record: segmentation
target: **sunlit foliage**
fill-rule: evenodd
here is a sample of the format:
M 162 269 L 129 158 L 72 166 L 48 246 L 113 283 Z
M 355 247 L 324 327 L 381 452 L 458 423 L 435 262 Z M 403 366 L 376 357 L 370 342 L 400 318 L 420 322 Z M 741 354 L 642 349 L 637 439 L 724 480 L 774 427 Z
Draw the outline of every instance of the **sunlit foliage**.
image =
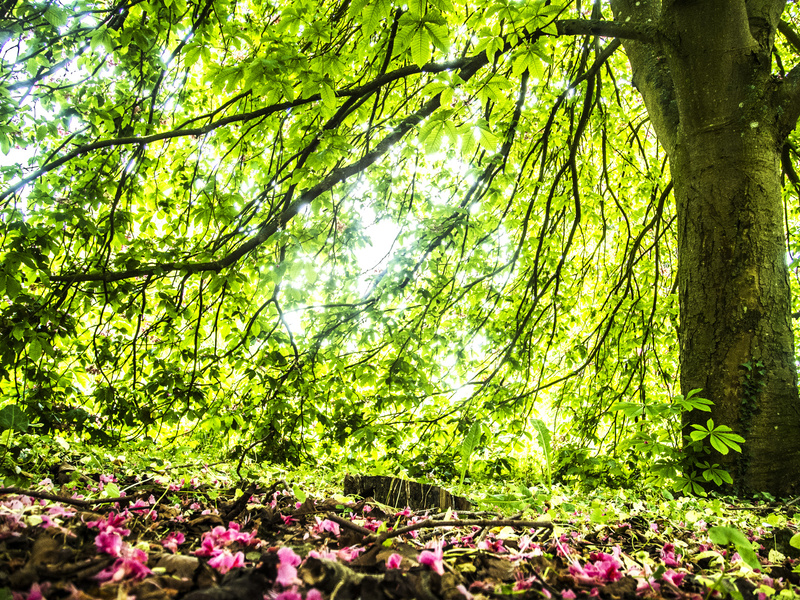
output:
M 1 403 L 16 403 L 47 429 L 73 429 L 109 442 L 129 435 L 190 435 L 237 451 L 273 461 L 326 456 L 368 461 L 374 468 L 455 476 L 461 442 L 475 421 L 483 425 L 476 469 L 507 470 L 540 439 L 530 421 L 537 418 L 551 432 L 554 458 L 605 454 L 626 477 L 655 457 L 629 449 L 642 436 L 667 448 L 681 445 L 675 428 L 653 413 L 622 411 L 619 402 L 665 407 L 677 393 L 675 233 L 670 176 L 617 41 L 591 36 L 559 36 L 556 19 L 588 18 L 593 7 L 571 2 L 414 0 L 407 5 L 383 0 L 249 1 L 7 2 L 2 8 L 0 148 L 3 152 L 0 348 Z

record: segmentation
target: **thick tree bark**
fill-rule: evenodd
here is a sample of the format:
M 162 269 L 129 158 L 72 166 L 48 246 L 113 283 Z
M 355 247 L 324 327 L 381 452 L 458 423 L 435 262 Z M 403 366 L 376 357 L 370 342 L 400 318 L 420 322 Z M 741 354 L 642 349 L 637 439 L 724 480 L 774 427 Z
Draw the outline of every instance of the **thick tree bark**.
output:
M 798 396 L 780 177 L 780 151 L 785 133 L 777 83 L 771 76 L 770 54 L 782 6 L 780 2 L 733 0 L 708 0 L 701 2 L 641 0 L 612 2 L 617 18 L 658 19 L 657 44 L 625 43 L 634 73 L 655 128 L 669 156 L 678 216 L 681 386 L 684 393 L 702 387 L 702 395 L 715 403 L 711 414 L 715 425 L 727 425 L 746 439 L 742 454 L 714 455 L 709 460 L 726 466 L 740 491 L 765 491 L 781 495 L 796 491 L 800 472 L 800 400 Z M 683 422 L 686 434 L 694 423 L 706 424 L 708 413 L 688 414 Z
M 678 211 L 681 385 L 684 392 L 698 388 L 715 403 L 712 413 L 715 425 L 726 424 L 746 439 L 742 455 L 715 456 L 713 460 L 726 466 L 742 490 L 789 493 L 800 472 L 800 421 L 790 309 L 789 285 L 783 229 L 783 209 L 780 191 L 779 156 L 773 137 L 759 127 L 750 132 L 734 126 L 695 135 L 678 146 L 677 155 L 671 159 Z M 706 424 L 707 413 L 690 414 L 683 425 Z

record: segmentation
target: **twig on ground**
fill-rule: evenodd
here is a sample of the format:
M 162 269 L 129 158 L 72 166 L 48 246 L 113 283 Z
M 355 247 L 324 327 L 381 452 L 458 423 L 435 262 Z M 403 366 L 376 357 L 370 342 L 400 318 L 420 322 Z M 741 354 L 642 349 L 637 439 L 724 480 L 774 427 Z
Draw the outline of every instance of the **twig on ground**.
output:
M 17 494 L 46 500 L 50 500 L 84 508 L 88 508 L 100 504 L 116 503 L 125 504 L 130 503 L 151 494 L 151 492 L 145 492 L 122 497 L 103 498 L 95 500 L 83 500 L 74 498 L 70 498 L 53 494 L 15 487 L 0 488 L 0 496 L 12 494 Z M 139 509 L 153 508 L 149 504 L 135 507 Z
M 361 526 L 341 517 L 334 513 L 328 513 L 326 516 L 327 519 L 331 520 L 344 527 L 368 537 L 372 535 L 374 531 Z
M 554 523 L 550 521 L 535 521 L 506 519 L 484 520 L 477 519 L 461 520 L 437 521 L 431 519 L 427 519 L 398 529 L 377 535 L 371 532 L 362 542 L 366 544 L 372 542 L 382 543 L 384 541 L 415 530 L 431 528 L 448 527 L 477 526 L 482 528 L 489 527 L 501 527 L 508 526 L 515 527 L 546 528 L 553 529 Z

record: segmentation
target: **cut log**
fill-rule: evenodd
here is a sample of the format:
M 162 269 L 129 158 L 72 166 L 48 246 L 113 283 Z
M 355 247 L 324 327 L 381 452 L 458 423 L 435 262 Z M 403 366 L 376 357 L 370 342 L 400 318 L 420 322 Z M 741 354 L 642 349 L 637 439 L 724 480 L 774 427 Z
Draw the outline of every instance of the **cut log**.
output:
M 355 495 L 365 498 L 372 498 L 377 502 L 401 509 L 407 506 L 413 509 L 436 508 L 443 511 L 449 508 L 461 511 L 470 510 L 471 504 L 466 498 L 455 496 L 438 486 L 416 482 L 388 476 L 360 476 L 347 474 L 344 480 L 344 495 Z

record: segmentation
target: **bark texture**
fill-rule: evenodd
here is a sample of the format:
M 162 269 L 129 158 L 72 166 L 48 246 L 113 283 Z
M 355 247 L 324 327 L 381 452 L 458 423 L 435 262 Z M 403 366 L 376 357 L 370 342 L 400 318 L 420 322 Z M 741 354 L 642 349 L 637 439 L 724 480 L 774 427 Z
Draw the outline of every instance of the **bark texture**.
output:
M 742 454 L 712 455 L 711 460 L 728 468 L 739 491 L 766 491 L 780 496 L 796 491 L 800 477 L 800 400 L 798 394 L 781 189 L 780 148 L 797 119 L 796 100 L 771 73 L 771 51 L 784 3 L 779 1 L 713 0 L 615 0 L 612 4 L 617 19 L 658 24 L 653 42 L 625 41 L 634 76 L 660 140 L 669 156 L 678 216 L 681 384 L 684 394 L 701 387 L 703 396 L 715 402 L 711 415 L 715 425 L 726 424 L 746 439 Z M 688 414 L 684 422 L 686 434 L 694 423 L 705 424 L 709 413 Z

